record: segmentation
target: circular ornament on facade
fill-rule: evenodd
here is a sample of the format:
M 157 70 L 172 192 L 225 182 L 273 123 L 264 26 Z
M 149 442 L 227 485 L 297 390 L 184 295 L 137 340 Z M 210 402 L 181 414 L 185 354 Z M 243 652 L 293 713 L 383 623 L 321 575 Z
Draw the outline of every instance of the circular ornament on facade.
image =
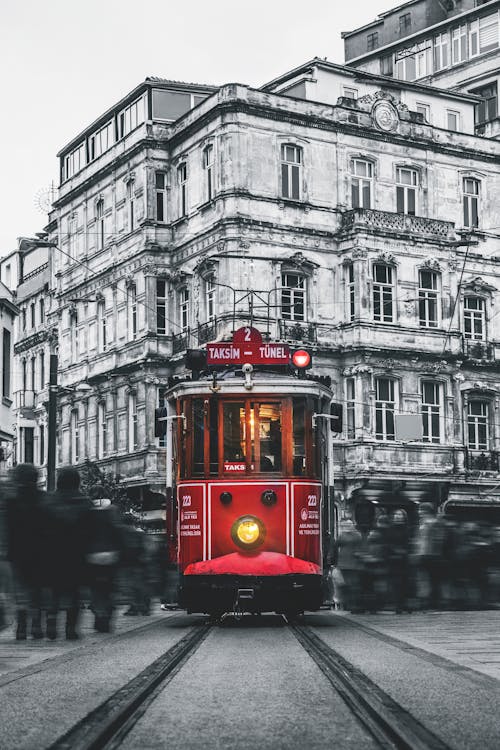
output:
M 389 132 L 395 131 L 398 127 L 399 119 L 397 111 L 393 105 L 386 101 L 380 101 L 373 107 L 373 117 L 377 126 L 382 130 Z

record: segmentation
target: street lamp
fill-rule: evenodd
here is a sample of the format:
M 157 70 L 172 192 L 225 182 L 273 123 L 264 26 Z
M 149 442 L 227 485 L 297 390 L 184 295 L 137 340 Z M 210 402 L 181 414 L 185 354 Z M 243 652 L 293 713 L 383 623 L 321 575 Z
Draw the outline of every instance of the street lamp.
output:
M 50 358 L 49 389 L 48 410 L 48 436 L 47 459 L 47 491 L 52 492 L 55 488 L 56 458 L 57 405 L 57 397 L 60 390 L 68 392 L 87 392 L 92 390 L 91 386 L 86 382 L 82 382 L 74 386 L 66 386 L 58 387 L 57 379 L 58 371 L 58 356 L 51 353 Z

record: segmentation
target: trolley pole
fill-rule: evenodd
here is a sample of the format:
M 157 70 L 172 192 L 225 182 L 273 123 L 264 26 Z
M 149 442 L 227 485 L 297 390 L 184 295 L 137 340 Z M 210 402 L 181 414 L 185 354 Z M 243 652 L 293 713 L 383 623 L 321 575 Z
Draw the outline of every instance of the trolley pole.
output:
M 55 354 L 50 354 L 50 361 L 49 388 L 48 413 L 48 435 L 47 458 L 47 490 L 51 493 L 55 488 L 56 458 L 56 441 L 57 419 L 57 393 L 58 387 L 57 383 L 58 367 L 58 356 Z

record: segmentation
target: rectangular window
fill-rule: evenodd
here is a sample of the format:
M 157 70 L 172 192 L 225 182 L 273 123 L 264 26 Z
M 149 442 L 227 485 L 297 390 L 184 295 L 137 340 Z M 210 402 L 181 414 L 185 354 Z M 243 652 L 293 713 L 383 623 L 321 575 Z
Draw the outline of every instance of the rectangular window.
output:
M 107 427 L 106 410 L 106 406 L 104 402 L 100 402 L 98 406 L 98 459 L 105 457 L 107 450 Z
M 479 19 L 479 51 L 483 53 L 498 47 L 499 34 L 498 25 L 498 14 L 496 11 L 495 13 Z
M 399 29 L 400 35 L 406 35 L 410 33 L 411 27 L 411 14 L 409 12 L 399 16 Z
M 98 331 L 98 346 L 100 352 L 105 352 L 107 348 L 107 324 L 105 306 L 105 301 L 100 301 L 97 305 Z
M 378 45 L 378 32 L 374 32 L 367 35 L 367 51 L 371 51 L 375 49 Z
M 284 320 L 301 321 L 305 321 L 306 299 L 305 278 L 301 275 L 289 273 L 282 273 L 281 278 L 281 315 Z
M 25 393 L 27 389 L 27 366 L 26 359 L 23 359 L 21 365 L 21 374 L 22 388 Z
M 346 276 L 348 293 L 349 315 L 349 320 L 353 321 L 355 317 L 355 294 L 354 271 L 354 265 L 355 264 L 351 263 L 346 266 Z
M 452 110 L 447 110 L 446 114 L 447 116 L 447 129 L 454 131 L 460 131 L 460 112 Z
M 359 159 L 353 159 L 351 162 L 351 194 L 352 208 L 371 208 L 372 198 L 373 163 Z
M 22 330 L 25 331 L 26 331 L 26 309 L 24 306 L 21 311 L 22 325 Z
M 39 463 L 42 467 L 45 463 L 45 428 L 43 424 L 40 424 L 39 429 Z
M 378 322 L 388 323 L 392 323 L 394 319 L 393 310 L 393 271 L 392 267 L 382 264 L 375 264 L 373 268 L 374 281 L 373 282 L 373 308 L 374 320 Z
M 465 297 L 464 302 L 464 338 L 479 341 L 486 341 L 486 321 L 485 300 L 479 297 Z
M 482 97 L 482 101 L 475 106 L 475 123 L 480 124 L 491 121 L 497 117 L 498 106 L 497 105 L 498 96 L 497 89 L 497 82 L 495 81 L 479 88 L 470 90 L 470 93 Z
M 114 131 L 113 122 L 110 121 L 89 138 L 88 146 L 89 154 L 89 160 L 92 161 L 108 150 L 114 144 Z
M 396 403 L 395 398 L 395 381 L 385 378 L 376 378 L 375 383 L 375 395 L 376 439 L 380 440 L 395 441 L 394 415 Z
M 454 65 L 466 60 L 467 58 L 467 25 L 462 25 L 452 30 L 452 64 Z
M 78 416 L 78 410 L 71 411 L 71 458 L 73 464 L 78 463 L 80 459 L 80 438 Z
M 102 199 L 97 201 L 96 206 L 96 223 L 97 245 L 97 250 L 103 250 L 105 241 L 104 226 L 104 202 Z
M 2 394 L 4 398 L 10 399 L 11 391 L 11 332 L 7 329 L 3 327 L 3 338 L 2 343 L 3 347 L 2 352 L 2 364 L 3 368 L 2 373 Z
M 179 291 L 179 306 L 180 326 L 182 331 L 186 331 L 189 327 L 189 291 L 186 287 Z
M 166 321 L 167 299 L 167 283 L 165 279 L 157 279 L 156 284 L 156 312 L 157 334 L 166 334 Z
M 129 396 L 129 407 L 128 411 L 129 421 L 129 453 L 138 449 L 138 426 L 137 403 L 137 398 L 136 394 L 130 393 Z
M 214 149 L 212 145 L 208 145 L 203 151 L 203 166 L 205 173 L 205 196 L 207 201 L 213 200 L 214 192 Z
M 43 390 L 45 387 L 45 354 L 42 350 L 39 354 L 39 374 L 40 390 Z
M 143 123 L 145 119 L 145 98 L 141 97 L 118 114 L 118 138 L 122 138 Z
M 422 407 L 421 405 L 423 424 L 423 442 L 434 443 L 440 443 L 441 439 L 440 430 L 441 415 L 440 411 L 441 407 L 441 387 L 439 383 L 431 381 L 422 381 L 421 386 Z
M 206 307 L 207 321 L 212 321 L 215 317 L 215 281 L 213 276 L 211 276 L 206 279 Z
M 155 172 L 155 179 L 156 213 L 156 220 L 159 222 L 166 222 L 167 216 L 167 205 L 166 201 L 167 197 L 166 182 L 166 174 L 162 172 Z
M 418 174 L 417 170 L 409 168 L 397 167 L 396 172 L 396 179 L 397 183 L 396 192 L 396 196 L 397 212 L 416 216 L 418 179 Z
M 355 439 L 355 433 L 356 429 L 355 420 L 355 378 L 346 378 L 346 411 L 347 433 L 347 439 Z
M 422 116 L 425 122 L 430 123 L 430 107 L 428 104 L 416 102 L 416 112 Z
M 464 227 L 474 228 L 479 226 L 479 207 L 480 181 L 472 178 L 463 178 L 463 215 Z
M 438 327 L 438 273 L 430 271 L 423 270 L 419 272 L 419 322 L 421 327 Z
M 285 198 L 300 199 L 301 170 L 302 158 L 302 150 L 298 146 L 283 144 L 281 147 L 281 196 Z
M 34 464 L 34 428 L 30 427 L 24 427 L 24 462 Z
M 85 144 L 81 144 L 69 154 L 64 157 L 64 178 L 68 179 L 80 171 L 84 167 L 86 162 L 85 157 Z
M 30 304 L 30 310 L 31 324 L 31 328 L 35 328 L 36 326 L 36 319 L 35 304 L 34 302 Z
M 178 167 L 177 174 L 178 178 L 179 198 L 179 218 L 185 217 L 187 214 L 187 201 L 188 197 L 187 188 L 188 173 L 187 168 L 187 164 L 183 163 Z
M 343 97 L 350 99 L 355 100 L 358 98 L 358 89 L 344 86 L 343 86 L 342 92 L 343 90 Z
M 135 203 L 134 184 L 132 180 L 127 183 L 127 199 L 128 203 L 129 225 L 129 230 L 130 232 L 134 231 L 135 227 Z
M 31 375 L 30 379 L 31 391 L 35 392 L 36 390 L 36 359 L 33 355 L 33 357 L 31 357 L 30 368 L 30 375 Z
M 45 313 L 44 300 L 42 297 L 39 301 L 39 309 L 40 325 L 43 325 L 45 322 Z
M 127 289 L 128 325 L 128 340 L 135 340 L 137 336 L 137 292 L 135 284 L 130 284 Z
M 161 387 L 158 391 L 158 407 L 163 408 L 167 407 L 167 400 L 166 396 L 167 388 Z M 159 447 L 166 447 L 166 435 L 159 438 Z
M 479 53 L 479 21 L 475 20 L 470 23 L 469 28 L 469 57 L 476 57 Z
M 468 429 L 468 447 L 472 450 L 480 450 L 484 451 L 489 449 L 489 405 L 487 401 L 474 400 L 468 401 L 468 413 L 467 417 Z
M 449 54 L 448 50 L 449 40 L 448 33 L 438 34 L 434 39 L 434 70 L 437 71 L 447 67 L 449 64 Z

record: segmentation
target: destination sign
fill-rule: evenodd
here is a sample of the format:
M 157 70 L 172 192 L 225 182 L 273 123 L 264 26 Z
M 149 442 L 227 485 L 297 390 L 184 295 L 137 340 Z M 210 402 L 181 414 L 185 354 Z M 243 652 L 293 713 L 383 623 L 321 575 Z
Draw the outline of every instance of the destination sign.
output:
M 246 342 L 241 343 L 220 342 L 207 344 L 207 365 L 243 364 L 248 363 L 258 365 L 286 365 L 290 363 L 290 354 L 289 345 L 282 343 Z

